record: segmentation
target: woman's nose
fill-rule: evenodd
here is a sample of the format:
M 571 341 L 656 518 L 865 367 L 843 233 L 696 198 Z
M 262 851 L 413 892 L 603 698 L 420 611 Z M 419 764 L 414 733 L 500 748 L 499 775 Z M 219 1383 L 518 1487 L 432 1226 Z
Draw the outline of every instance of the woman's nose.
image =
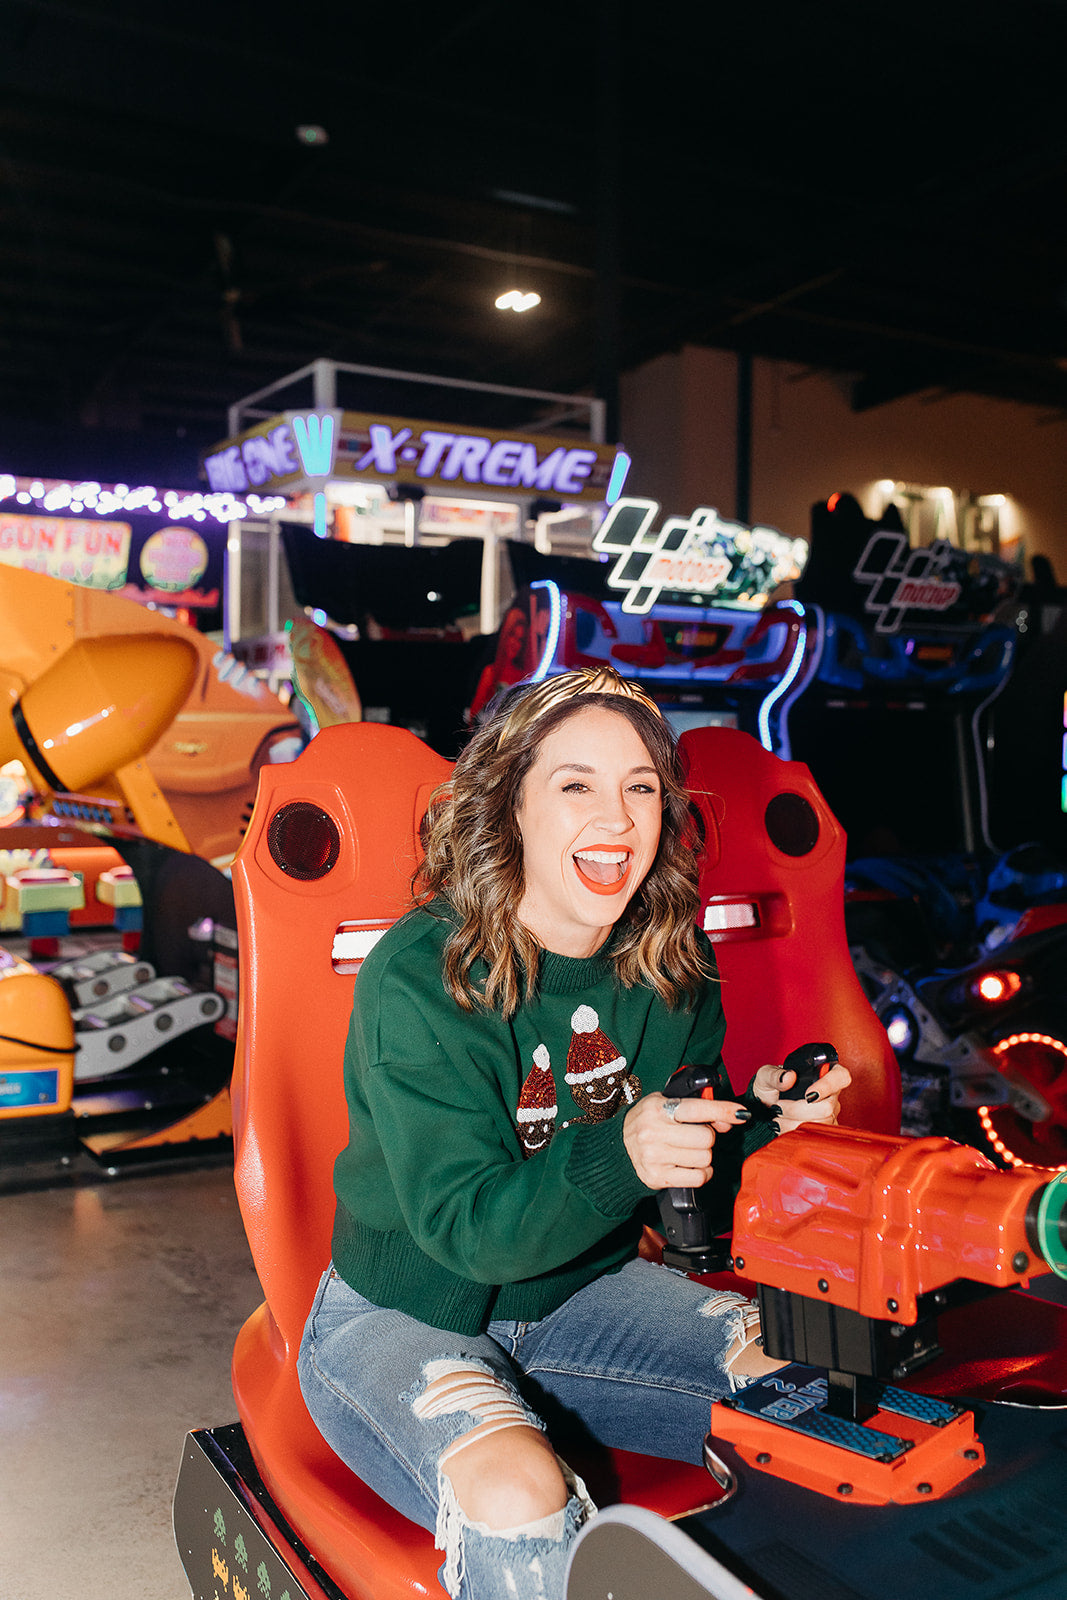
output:
M 602 796 L 598 820 L 600 825 L 618 832 L 626 831 L 631 827 L 632 821 L 625 793 L 621 791 L 614 793 L 609 793 Z

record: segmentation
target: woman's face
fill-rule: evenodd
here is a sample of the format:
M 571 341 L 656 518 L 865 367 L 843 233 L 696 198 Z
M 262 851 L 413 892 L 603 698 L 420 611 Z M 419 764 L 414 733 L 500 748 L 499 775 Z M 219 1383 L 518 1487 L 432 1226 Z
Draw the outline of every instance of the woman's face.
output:
M 601 707 L 576 712 L 543 740 L 525 782 L 517 819 L 523 841 L 524 891 L 518 912 L 519 920 L 546 949 L 562 955 L 583 957 L 593 954 L 603 943 L 649 871 L 658 849 L 662 812 L 662 787 L 650 754 L 628 718 Z

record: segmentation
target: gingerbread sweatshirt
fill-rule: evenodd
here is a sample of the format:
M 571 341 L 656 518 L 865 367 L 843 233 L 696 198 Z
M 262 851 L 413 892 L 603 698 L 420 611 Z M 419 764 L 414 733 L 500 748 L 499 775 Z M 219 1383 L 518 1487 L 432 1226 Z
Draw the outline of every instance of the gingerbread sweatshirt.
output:
M 494 1014 L 462 1012 L 442 985 L 442 949 L 451 927 L 444 906 L 409 912 L 372 949 L 357 980 L 343 1068 L 351 1134 L 335 1165 L 334 1264 L 345 1281 L 375 1304 L 399 1309 L 429 1324 L 464 1333 L 481 1332 L 492 1318 L 537 1321 L 598 1275 L 617 1269 L 635 1254 L 652 1192 L 639 1179 L 622 1144 L 623 1115 L 641 1094 L 659 1090 L 682 1063 L 715 1066 L 719 1096 L 734 1099 L 720 1057 L 725 1025 L 717 981 L 709 981 L 697 1005 L 672 1011 L 648 987 L 622 988 L 603 952 L 585 960 L 544 953 L 536 993 L 509 1022 Z M 716 1140 L 716 1180 L 727 1226 L 742 1159 L 773 1136 L 773 1123 L 754 1121 Z

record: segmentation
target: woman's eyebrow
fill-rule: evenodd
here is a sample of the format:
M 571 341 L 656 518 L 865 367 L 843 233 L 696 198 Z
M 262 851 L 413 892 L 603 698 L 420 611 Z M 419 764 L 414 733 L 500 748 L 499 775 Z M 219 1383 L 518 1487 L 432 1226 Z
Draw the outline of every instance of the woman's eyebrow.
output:
M 597 770 L 592 765 L 576 762 L 561 763 L 548 774 L 550 778 L 564 772 L 573 772 L 585 774 L 593 774 Z M 650 764 L 634 766 L 624 776 L 631 777 L 640 774 L 650 774 L 658 777 L 655 767 Z

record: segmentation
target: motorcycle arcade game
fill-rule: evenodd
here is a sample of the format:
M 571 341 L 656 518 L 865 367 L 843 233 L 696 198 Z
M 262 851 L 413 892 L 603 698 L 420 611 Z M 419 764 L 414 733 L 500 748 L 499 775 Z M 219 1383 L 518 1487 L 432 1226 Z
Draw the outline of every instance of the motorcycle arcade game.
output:
M 541 555 L 527 547 L 512 550 L 512 567 L 521 581 L 501 627 L 495 662 L 484 674 L 470 712 L 476 718 L 500 689 L 584 666 L 610 665 L 643 685 L 677 732 L 708 726 L 732 727 L 756 737 L 765 749 L 789 759 L 787 710 L 809 679 L 816 636 L 809 613 L 789 595 L 807 559 L 807 544 L 772 529 L 724 521 L 712 508 L 699 508 L 689 517 L 665 518 L 658 529 L 659 505 L 653 501 L 625 496 L 612 507 L 592 540 L 596 560 Z
M 821 613 L 821 644 L 808 689 L 791 710 L 793 750 L 811 767 L 850 836 L 848 927 L 858 969 L 899 1058 L 904 1082 L 904 1130 L 914 1134 L 942 1132 L 978 1145 L 999 1164 L 1067 1165 L 1067 907 L 1053 852 L 1063 847 L 1063 596 L 1050 581 L 1023 589 L 1017 568 L 945 543 L 912 550 L 892 508 L 880 525 L 867 520 L 852 497 L 840 495 L 812 508 L 812 556 L 796 588 Z

